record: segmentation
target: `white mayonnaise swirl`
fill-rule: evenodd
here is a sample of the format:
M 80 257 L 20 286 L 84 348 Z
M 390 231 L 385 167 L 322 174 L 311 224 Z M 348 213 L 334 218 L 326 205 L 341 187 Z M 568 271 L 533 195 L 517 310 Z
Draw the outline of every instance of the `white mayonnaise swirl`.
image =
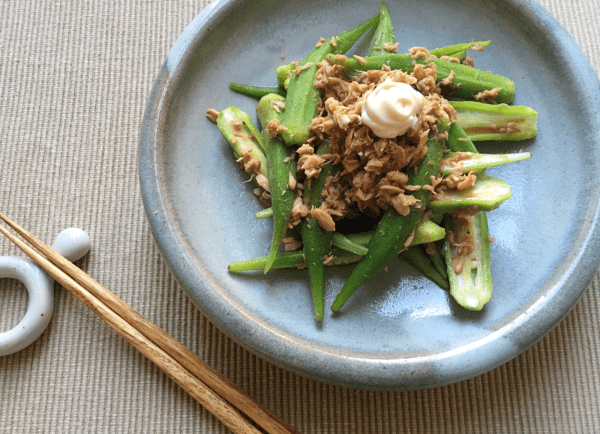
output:
M 382 138 L 393 138 L 397 136 L 405 134 L 408 130 L 416 125 L 418 117 L 424 103 L 424 98 L 422 94 L 415 90 L 409 84 L 394 82 L 386 80 L 375 88 L 372 92 L 367 95 L 362 104 L 361 117 L 361 122 L 371 128 L 376 135 Z

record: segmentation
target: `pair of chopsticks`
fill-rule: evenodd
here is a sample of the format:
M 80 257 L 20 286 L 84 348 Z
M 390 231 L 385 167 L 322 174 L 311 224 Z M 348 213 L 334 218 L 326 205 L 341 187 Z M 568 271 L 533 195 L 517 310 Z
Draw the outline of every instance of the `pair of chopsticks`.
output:
M 153 362 L 197 401 L 235 433 L 262 433 L 251 421 L 270 434 L 297 433 L 293 428 L 254 400 L 229 380 L 164 331 L 139 313 L 72 263 L 0 212 L 0 218 L 31 245 L 31 247 L 0 224 L 0 231 L 12 242 L 58 282 L 70 291 L 82 302 L 144 355 Z

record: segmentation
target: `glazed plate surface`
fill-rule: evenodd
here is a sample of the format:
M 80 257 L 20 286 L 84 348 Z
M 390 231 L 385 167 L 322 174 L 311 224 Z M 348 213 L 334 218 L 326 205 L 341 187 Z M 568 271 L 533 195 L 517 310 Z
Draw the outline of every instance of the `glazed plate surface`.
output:
M 272 221 L 253 217 L 260 208 L 226 141 L 205 115 L 207 108 L 222 109 L 232 104 L 254 117 L 256 101 L 227 90 L 229 82 L 269 86 L 276 86 L 275 67 L 303 57 L 323 35 L 326 39 L 379 13 L 379 2 L 358 0 L 261 1 L 215 1 L 193 20 L 174 45 L 158 75 L 143 121 L 139 160 L 140 181 L 144 204 L 155 239 L 167 263 L 193 302 L 224 332 L 259 356 L 279 366 L 305 376 L 349 387 L 396 390 L 432 387 L 459 381 L 485 372 L 513 358 L 547 333 L 570 311 L 592 279 L 599 263 L 600 245 L 598 234 L 600 159 L 600 81 L 579 48 L 554 19 L 535 2 L 512 0 L 461 0 L 388 1 L 401 53 L 416 45 L 431 49 L 457 43 L 492 39 L 492 45 L 483 52 L 471 53 L 477 67 L 510 77 L 517 85 L 516 105 L 528 105 L 539 112 L 538 137 L 524 142 L 479 143 L 480 152 L 530 151 L 534 156 L 529 160 L 488 170 L 488 174 L 508 181 L 514 196 L 489 215 L 494 292 L 491 300 L 481 312 L 464 311 L 444 291 L 398 260 L 356 292 L 338 315 L 327 312 L 322 325 L 314 322 L 307 270 L 274 270 L 265 276 L 261 273 L 231 274 L 226 269 L 230 262 L 266 255 L 270 245 Z M 352 269 L 348 267 L 329 272 L 326 284 L 326 311 Z M 350 53 L 365 54 L 365 44 L 360 44 Z

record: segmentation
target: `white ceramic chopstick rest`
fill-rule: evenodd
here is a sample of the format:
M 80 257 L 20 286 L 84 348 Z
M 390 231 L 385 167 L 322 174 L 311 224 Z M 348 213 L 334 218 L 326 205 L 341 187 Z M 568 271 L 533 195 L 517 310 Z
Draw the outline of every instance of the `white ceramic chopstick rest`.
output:
M 2 256 L 0 260 L 0 278 L 13 278 L 19 280 L 26 286 L 29 298 L 27 312 L 21 321 L 12 329 L 0 334 L 0 356 L 7 355 L 17 352 L 27 347 L 41 335 L 49 324 L 52 315 L 54 300 L 54 280 L 30 259 L 11 256 Z M 90 238 L 83 230 L 75 228 L 68 228 L 61 232 L 52 244 L 52 248 L 72 262 L 79 260 L 89 251 L 91 244 Z

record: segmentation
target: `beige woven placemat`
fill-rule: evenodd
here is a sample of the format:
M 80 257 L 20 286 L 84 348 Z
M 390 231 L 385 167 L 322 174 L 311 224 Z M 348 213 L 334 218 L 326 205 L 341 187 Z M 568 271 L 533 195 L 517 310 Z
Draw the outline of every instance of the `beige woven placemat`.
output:
M 600 289 L 597 277 L 574 310 L 556 329 L 525 353 L 493 371 L 464 382 L 429 390 L 402 392 L 373 392 L 336 387 L 294 375 L 264 362 L 228 339 L 194 308 L 170 274 L 157 249 L 145 219 L 138 186 L 136 162 L 140 123 L 153 80 L 171 45 L 189 22 L 207 5 L 208 1 L 125 1 L 119 0 L 25 1 L 0 1 L 0 209 L 44 239 L 50 240 L 67 225 L 86 229 L 93 241 L 93 251 L 80 264 L 86 271 L 167 331 L 303 433 L 465 433 L 469 432 L 538 433 L 591 433 L 600 431 Z M 223 433 L 227 429 L 65 290 L 56 287 L 54 318 L 42 337 L 24 351 L 0 358 L 0 433 Z M 600 72 L 600 2 L 596 0 L 540 0 L 580 44 L 595 68 Z M 0 282 L 0 331 L 15 325 L 26 310 L 27 296 L 22 285 L 3 278 Z M 19 254 L 6 240 L 0 238 L 0 255 Z

